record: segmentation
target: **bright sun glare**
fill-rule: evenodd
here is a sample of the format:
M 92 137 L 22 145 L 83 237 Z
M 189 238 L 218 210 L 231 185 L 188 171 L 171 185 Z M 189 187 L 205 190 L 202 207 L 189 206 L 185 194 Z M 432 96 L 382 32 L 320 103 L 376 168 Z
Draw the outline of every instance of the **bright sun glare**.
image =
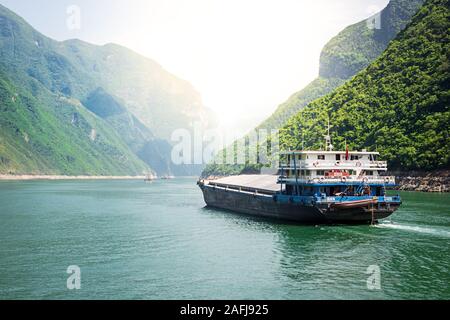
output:
M 59 18 L 65 18 L 65 4 L 46 0 L 36 0 L 32 5 L 47 8 L 32 19 L 39 30 L 58 40 L 77 38 L 99 44 L 114 42 L 126 46 L 155 60 L 170 72 L 191 82 L 202 96 L 205 105 L 215 111 L 221 122 L 222 129 L 242 134 L 259 124 L 293 93 L 301 89 L 318 75 L 320 51 L 330 39 L 347 26 L 370 16 L 376 8 L 381 10 L 389 0 L 314 0 L 150 0 L 135 0 L 131 2 L 124 0 L 75 0 L 71 2 L 81 8 L 83 22 L 81 30 L 75 32 L 49 26 L 47 21 L 62 21 L 45 15 L 53 14 Z M 6 5 L 17 6 L 17 0 L 2 0 Z M 25 7 L 30 7 L 30 2 L 26 1 Z
M 160 62 L 172 72 L 190 81 L 202 94 L 205 105 L 211 108 L 218 114 L 222 129 L 242 134 L 258 124 L 271 114 L 277 106 L 316 77 L 318 73 L 320 52 L 326 42 L 348 25 L 359 21 L 373 14 L 373 7 L 378 5 L 381 10 L 388 0 L 361 1 L 357 0 L 337 1 L 322 0 L 312 1 L 284 0 L 280 1 L 239 0 L 219 1 L 197 0 L 195 1 L 143 1 L 141 6 L 134 7 L 137 12 L 132 12 L 134 29 L 141 30 L 130 39 L 127 31 L 121 42 L 133 42 L 132 47 Z

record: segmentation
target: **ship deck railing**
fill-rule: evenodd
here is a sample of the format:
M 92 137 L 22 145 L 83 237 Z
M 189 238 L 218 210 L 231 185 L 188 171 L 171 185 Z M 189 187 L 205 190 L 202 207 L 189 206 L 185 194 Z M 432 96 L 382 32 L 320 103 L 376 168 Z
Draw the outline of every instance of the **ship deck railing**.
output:
M 337 169 L 335 170 L 342 169 L 344 170 L 349 169 L 370 169 L 387 170 L 387 161 L 378 161 L 350 160 L 338 160 L 334 161 L 326 160 L 302 160 L 295 163 L 292 160 L 291 163 L 283 163 L 280 165 L 280 169 L 292 170 L 299 169 Z
M 275 195 L 277 192 L 272 190 L 268 190 L 259 188 L 255 188 L 246 186 L 237 185 L 229 184 L 225 184 L 212 181 L 209 181 L 205 184 L 212 187 L 219 188 L 225 190 L 251 194 L 255 194 L 271 196 Z
M 288 177 L 284 176 L 279 178 L 277 182 L 282 183 L 289 182 L 294 183 L 296 182 L 306 184 L 318 184 L 323 183 L 321 184 L 332 183 L 374 183 L 391 184 L 395 184 L 395 176 L 372 176 L 356 177 L 352 176 L 346 177 L 320 177 L 302 176 L 294 177 L 290 176 Z

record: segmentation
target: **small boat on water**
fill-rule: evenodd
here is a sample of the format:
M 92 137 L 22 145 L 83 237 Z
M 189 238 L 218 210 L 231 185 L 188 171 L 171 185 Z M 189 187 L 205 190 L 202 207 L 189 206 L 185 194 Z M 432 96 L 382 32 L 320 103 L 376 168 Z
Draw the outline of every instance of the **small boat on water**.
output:
M 146 182 L 151 182 L 157 179 L 157 176 L 156 176 L 152 174 L 146 174 L 144 180 Z
M 377 203 L 377 199 L 375 196 L 373 199 L 361 200 L 348 201 L 338 202 L 332 204 L 333 207 L 339 209 L 359 208 L 369 207 L 368 206 L 374 205 Z
M 165 175 L 161 177 L 161 180 L 171 180 L 175 178 L 174 176 L 169 175 Z
M 326 137 L 330 147 L 325 151 L 291 151 L 280 153 L 279 175 L 246 175 L 234 176 L 213 180 L 201 180 L 197 182 L 202 191 L 207 206 L 258 216 L 290 220 L 302 223 L 324 224 L 357 224 L 374 223 L 389 216 L 398 209 L 402 202 L 400 195 L 388 196 L 385 189 L 396 186 L 395 177 L 384 175 L 387 170 L 387 162 L 378 160 L 379 152 L 356 151 L 350 152 L 347 147 L 345 151 L 333 151 L 329 137 Z

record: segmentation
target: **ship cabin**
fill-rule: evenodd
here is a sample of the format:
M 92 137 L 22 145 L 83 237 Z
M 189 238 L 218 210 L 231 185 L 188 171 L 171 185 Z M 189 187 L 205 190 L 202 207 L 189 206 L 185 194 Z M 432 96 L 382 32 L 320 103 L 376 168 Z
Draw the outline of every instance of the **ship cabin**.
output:
M 281 190 L 282 194 L 293 196 L 319 196 L 324 197 L 345 196 L 356 197 L 360 196 L 379 197 L 385 196 L 386 187 L 391 186 L 395 186 L 395 177 L 390 177 L 385 175 L 387 168 L 387 161 L 379 161 L 379 152 L 357 151 L 358 152 L 340 151 L 293 151 L 283 152 L 280 156 L 280 168 L 278 183 L 281 184 Z

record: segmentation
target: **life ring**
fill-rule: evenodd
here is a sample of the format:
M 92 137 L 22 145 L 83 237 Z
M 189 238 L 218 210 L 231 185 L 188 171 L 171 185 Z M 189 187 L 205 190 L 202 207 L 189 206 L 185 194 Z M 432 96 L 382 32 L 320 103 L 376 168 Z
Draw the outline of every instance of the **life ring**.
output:
M 326 178 L 322 177 L 319 179 L 321 184 L 322 183 L 326 180 L 324 179 Z
M 363 182 L 366 183 L 370 180 L 366 177 L 364 179 L 363 177 Z
M 385 179 L 385 183 L 389 183 L 390 182 L 390 178 L 389 177 L 385 177 L 384 181 Z
M 341 177 L 341 182 L 345 183 L 346 181 L 347 183 L 347 179 L 344 175 L 344 177 Z
M 359 160 L 356 164 L 357 167 L 361 167 L 362 165 L 362 164 Z
M 340 166 L 340 162 L 338 160 L 335 164 L 335 166 Z

